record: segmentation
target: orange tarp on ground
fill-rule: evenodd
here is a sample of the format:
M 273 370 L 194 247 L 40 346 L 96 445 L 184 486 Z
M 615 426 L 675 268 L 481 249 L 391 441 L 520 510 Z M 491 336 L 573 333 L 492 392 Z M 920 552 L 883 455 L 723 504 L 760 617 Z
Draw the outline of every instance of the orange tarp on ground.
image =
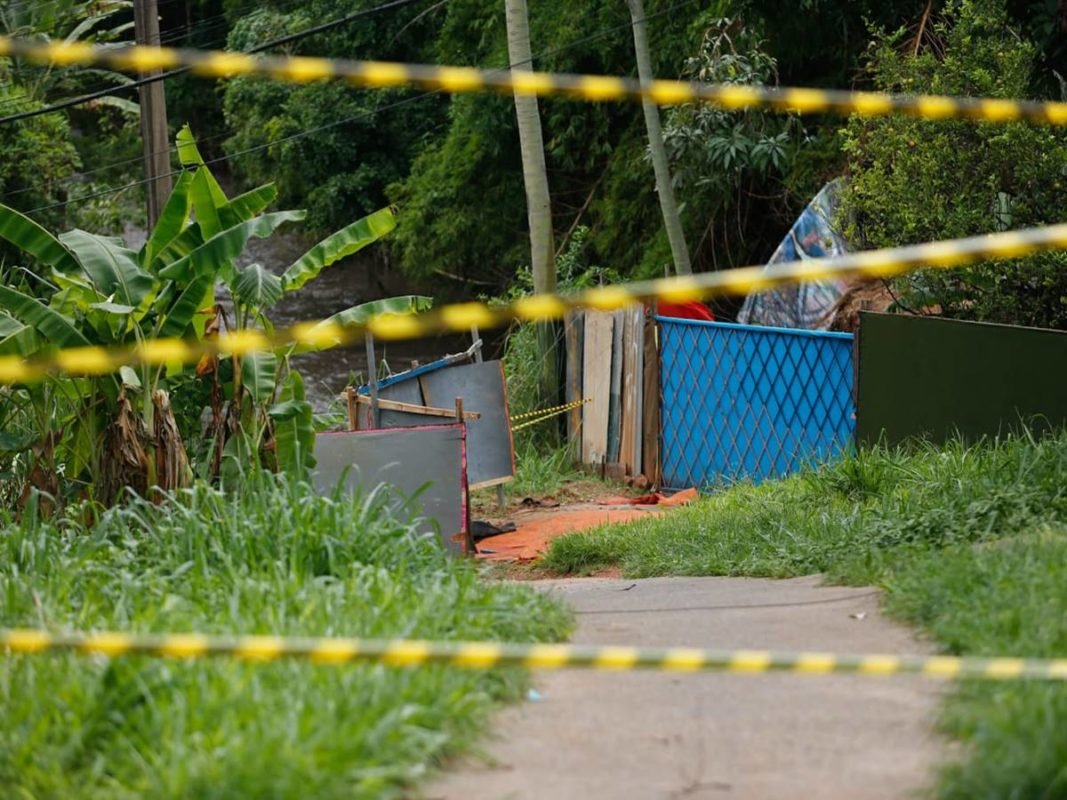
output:
M 513 516 L 517 527 L 516 531 L 487 538 L 478 543 L 478 557 L 490 561 L 528 561 L 536 559 L 543 553 L 552 539 L 563 535 L 593 528 L 608 523 L 624 522 L 658 513 L 655 507 L 608 508 L 597 506 L 580 506 L 568 508 L 522 512 L 518 512 Z

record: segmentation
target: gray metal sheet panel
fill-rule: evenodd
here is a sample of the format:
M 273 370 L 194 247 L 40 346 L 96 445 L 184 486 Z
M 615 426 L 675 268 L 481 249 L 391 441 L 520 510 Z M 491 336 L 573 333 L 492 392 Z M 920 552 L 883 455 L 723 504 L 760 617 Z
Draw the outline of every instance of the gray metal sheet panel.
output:
M 467 422 L 468 479 L 472 487 L 506 481 L 514 476 L 514 456 L 503 369 L 501 361 L 487 361 L 449 367 L 422 375 L 418 381 L 413 379 L 381 388 L 380 396 L 385 399 L 407 402 L 420 402 L 411 391 L 421 383 L 425 395 L 421 395 L 421 404 L 441 408 L 454 408 L 456 397 L 463 397 L 465 412 L 478 412 L 482 417 Z M 382 409 L 381 421 L 382 427 L 403 427 L 448 424 L 448 419 Z M 368 407 L 360 405 L 360 426 L 364 425 L 369 416 Z
M 466 495 L 463 475 L 465 455 L 464 433 L 460 424 L 453 424 L 320 434 L 316 437 L 315 454 L 317 465 L 312 478 L 321 492 L 332 491 L 345 473 L 344 485 L 369 491 L 384 483 L 395 487 L 404 498 L 415 497 L 414 504 L 425 521 L 424 531 L 438 536 L 446 549 L 455 553 L 463 553 L 463 543 L 452 538 L 466 530 Z

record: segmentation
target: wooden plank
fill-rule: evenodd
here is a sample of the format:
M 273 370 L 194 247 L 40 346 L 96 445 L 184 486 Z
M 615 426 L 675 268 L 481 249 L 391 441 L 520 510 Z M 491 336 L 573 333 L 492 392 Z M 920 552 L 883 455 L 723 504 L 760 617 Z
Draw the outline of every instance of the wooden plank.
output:
M 399 411 L 426 416 L 443 417 L 455 420 L 457 411 L 453 410 L 414 404 L 380 398 L 377 403 L 380 408 L 386 410 Z M 481 418 L 481 412 L 464 412 L 464 420 L 476 420 Z M 366 405 L 371 405 L 373 401 L 366 395 L 357 395 L 357 402 Z
M 613 313 L 614 323 L 611 356 L 610 398 L 609 407 L 607 450 L 607 464 L 618 464 L 621 433 L 621 394 L 623 350 L 622 343 L 625 312 L 618 311 Z
M 611 376 L 611 355 L 614 325 L 614 318 L 611 313 L 588 311 L 584 315 L 583 372 L 583 392 L 592 401 L 584 406 L 582 433 L 582 463 L 599 466 L 606 459 Z
M 622 466 L 626 475 L 638 474 L 639 456 L 635 456 L 635 449 L 639 451 L 638 443 L 640 430 L 639 409 L 639 384 L 643 383 L 643 376 L 638 372 L 641 360 L 640 339 L 638 333 L 642 330 L 641 308 L 623 310 L 623 334 L 621 351 L 622 373 L 621 399 L 620 440 L 619 462 Z
M 643 434 L 644 374 L 645 311 L 643 307 L 635 310 L 635 338 L 636 360 L 635 376 L 636 390 L 636 404 L 634 416 L 633 469 L 632 475 L 636 476 L 642 474 L 643 466 Z
M 644 379 L 642 413 L 642 472 L 648 479 L 652 488 L 658 488 L 660 481 L 659 467 L 660 407 L 660 371 L 657 330 L 656 322 L 650 317 L 644 322 L 644 344 L 643 371 Z
M 565 403 L 574 403 L 583 399 L 582 390 L 582 340 L 583 318 L 581 312 L 573 311 L 566 315 L 564 324 L 566 373 L 565 396 Z M 578 406 L 568 412 L 567 419 L 568 441 L 575 442 L 580 436 L 583 412 L 582 407 Z

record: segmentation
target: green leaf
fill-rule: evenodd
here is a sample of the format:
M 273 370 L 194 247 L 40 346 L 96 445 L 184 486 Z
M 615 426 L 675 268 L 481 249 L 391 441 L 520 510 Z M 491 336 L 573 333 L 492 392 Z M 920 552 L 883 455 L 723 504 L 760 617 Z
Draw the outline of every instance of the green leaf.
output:
M 187 123 L 177 134 L 176 141 L 180 164 L 185 168 L 193 171 L 193 177 L 190 187 L 190 194 L 193 206 L 204 237 L 209 239 L 222 231 L 224 227 L 219 217 L 219 210 L 229 203 L 227 197 L 207 166 L 197 147 L 195 139 Z
M 290 371 L 283 383 L 279 403 L 268 412 L 274 422 L 275 453 L 279 469 L 302 478 L 315 463 L 314 452 L 315 435 L 313 425 L 313 410 L 311 404 L 306 401 L 303 379 L 297 371 Z
M 180 163 L 185 168 L 202 166 L 205 163 L 197 147 L 195 139 L 188 124 L 184 124 L 176 136 L 176 145 Z
M 91 343 L 73 324 L 70 320 L 32 297 L 11 288 L 0 286 L 0 305 L 7 314 L 31 326 L 51 344 L 60 347 L 86 346 Z
M 151 265 L 154 258 L 184 230 L 188 221 L 191 207 L 190 194 L 190 186 L 193 179 L 192 173 L 185 171 L 179 177 L 145 246 L 142 256 L 144 264 Z
M 315 277 L 325 268 L 339 260 L 355 253 L 392 231 L 396 226 L 396 217 L 391 208 L 384 208 L 365 217 L 349 225 L 318 243 L 286 270 L 282 277 L 283 288 L 286 292 L 296 290 Z
M 17 211 L 0 203 L 0 237 L 44 264 L 63 272 L 72 272 L 78 270 L 78 262 L 62 242 L 37 223 Z
M 25 358 L 40 349 L 41 343 L 33 327 L 0 311 L 0 355 L 15 355 Z
M 215 275 L 211 273 L 205 273 L 194 278 L 165 312 L 165 320 L 159 331 L 161 337 L 173 337 L 184 336 L 199 310 L 207 305 L 207 299 L 215 281 Z
M 280 225 L 292 221 L 301 221 L 304 217 L 304 211 L 283 211 L 265 214 L 221 232 L 159 272 L 161 277 L 181 283 L 188 281 L 200 265 L 205 264 L 217 270 L 223 269 L 239 255 L 251 237 L 264 238 L 270 236 Z
M 273 353 L 263 352 L 256 352 L 245 355 L 241 361 L 242 383 L 257 405 L 273 400 L 278 362 L 277 358 Z
M 15 433 L 4 431 L 0 431 L 0 453 L 7 455 L 19 453 L 29 449 L 37 441 L 37 435 L 32 432 Z
M 87 306 L 91 309 L 101 310 L 112 314 L 125 315 L 131 314 L 135 311 L 134 307 L 127 305 L 119 304 L 112 302 L 95 302 Z
M 179 234 L 159 250 L 155 252 L 151 261 L 146 261 L 151 272 L 158 274 L 166 267 L 186 256 L 204 244 L 204 238 L 198 223 L 194 222 L 188 226 Z
M 219 209 L 220 219 L 224 227 L 230 227 L 253 218 L 260 213 L 278 197 L 278 191 L 273 183 L 269 183 L 233 198 L 224 206 Z
M 85 272 L 89 276 L 97 290 L 106 296 L 114 296 L 120 303 L 136 307 L 156 288 L 156 281 L 152 276 L 142 270 L 137 261 L 137 254 L 116 239 L 92 234 L 79 230 L 74 230 L 61 235 L 60 239 L 75 255 Z
M 427 296 L 411 295 L 401 295 L 368 302 L 356 305 L 336 313 L 320 324 L 333 323 L 352 326 L 363 324 L 371 317 L 382 314 L 409 314 L 429 310 L 433 304 L 433 299 Z
M 194 174 L 190 186 L 190 196 L 192 205 L 203 236 L 209 239 L 223 231 L 223 225 L 220 219 L 219 210 L 226 202 L 225 196 L 221 195 L 221 188 L 216 191 L 217 183 L 207 167 L 199 167 Z
M 257 263 L 250 265 L 240 272 L 233 285 L 233 295 L 235 300 L 245 305 L 258 309 L 264 309 L 272 306 L 280 300 L 283 294 L 282 290 L 281 279 Z
M 332 324 L 338 324 L 346 326 L 357 326 L 365 323 L 372 317 L 385 313 L 398 314 L 409 314 L 428 310 L 432 307 L 433 301 L 430 297 L 414 295 L 403 295 L 372 301 L 354 306 L 341 311 L 322 321 L 316 328 Z M 297 349 L 300 353 L 313 349 L 321 349 L 303 346 Z M 322 345 L 323 349 L 330 345 Z

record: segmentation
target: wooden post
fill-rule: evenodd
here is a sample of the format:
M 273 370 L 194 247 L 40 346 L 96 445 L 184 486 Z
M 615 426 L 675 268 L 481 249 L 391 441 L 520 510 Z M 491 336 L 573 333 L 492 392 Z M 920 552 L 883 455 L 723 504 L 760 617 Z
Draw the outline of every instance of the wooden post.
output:
M 377 373 L 377 368 L 374 343 L 372 334 L 369 331 L 365 333 L 365 342 L 368 365 L 368 380 L 370 388 L 371 400 L 371 415 L 372 419 L 371 428 L 376 429 L 381 428 Z
M 171 190 L 170 148 L 165 100 L 164 81 L 158 80 L 139 87 L 141 135 L 142 133 L 147 199 L 147 228 L 150 235 L 157 222 Z M 133 6 L 136 42 L 141 45 L 159 46 L 160 38 L 157 0 L 134 0 Z M 145 78 L 160 74 L 158 69 L 145 74 Z
M 346 387 L 346 396 L 348 412 L 349 428 L 350 431 L 356 431 L 358 428 L 356 398 L 356 389 L 352 387 Z
M 465 550 L 467 555 L 475 555 L 477 550 L 469 522 L 470 512 L 470 497 L 469 482 L 466 476 L 466 467 L 464 464 L 463 468 L 464 472 L 463 477 L 464 506 L 466 510 L 464 530 L 462 532 L 465 536 Z M 455 415 L 458 422 L 465 425 L 464 418 L 464 404 L 461 396 L 455 399 Z
M 470 330 L 472 338 L 472 345 L 479 345 L 475 350 L 474 356 L 476 363 L 482 363 L 483 361 L 482 345 L 479 344 L 480 340 L 480 333 L 477 326 L 472 326 Z

